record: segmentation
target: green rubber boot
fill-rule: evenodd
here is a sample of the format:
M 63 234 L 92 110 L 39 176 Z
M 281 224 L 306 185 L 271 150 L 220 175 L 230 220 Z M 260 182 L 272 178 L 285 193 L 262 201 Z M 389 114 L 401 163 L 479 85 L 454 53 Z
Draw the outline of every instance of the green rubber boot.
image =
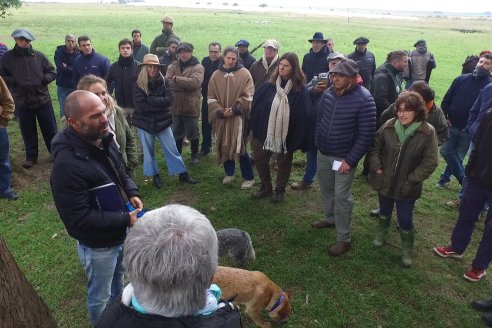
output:
M 375 238 L 373 241 L 373 245 L 377 247 L 381 247 L 384 243 L 386 238 L 387 233 L 388 233 L 391 220 L 391 216 L 379 216 L 378 221 L 377 230 L 376 228 Z
M 401 242 L 402 248 L 402 262 L 403 266 L 407 267 L 411 267 L 412 265 L 412 254 L 414 242 L 414 230 L 406 230 L 400 229 Z

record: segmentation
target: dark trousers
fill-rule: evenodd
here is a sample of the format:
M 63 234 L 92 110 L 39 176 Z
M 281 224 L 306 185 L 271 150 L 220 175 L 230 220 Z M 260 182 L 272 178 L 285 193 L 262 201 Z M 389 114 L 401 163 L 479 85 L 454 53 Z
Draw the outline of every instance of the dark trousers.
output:
M 465 251 L 469 243 L 477 221 L 485 203 L 488 204 L 490 209 L 492 206 L 492 188 L 479 185 L 473 178 L 466 178 L 466 183 L 464 186 L 464 192 L 459 209 L 459 216 L 451 237 L 451 244 L 456 253 L 461 254 Z M 492 211 L 488 210 L 483 233 L 475 258 L 472 263 L 472 268 L 482 270 L 487 268 L 492 258 L 492 224 L 491 220 L 492 215 Z
M 212 141 L 212 126 L 208 121 L 208 108 L 207 97 L 202 98 L 201 116 L 202 142 L 201 147 L 201 151 L 204 153 L 209 153 L 211 149 Z
M 262 185 L 271 185 L 270 158 L 273 153 L 270 151 L 263 149 L 263 143 L 254 137 L 251 142 L 253 153 L 254 164 L 260 178 Z M 292 166 L 293 154 L 292 152 L 277 154 L 277 165 L 278 167 L 275 190 L 284 191 L 290 176 Z
M 393 209 L 396 203 L 397 217 L 398 223 L 400 228 L 404 230 L 413 230 L 413 211 L 415 204 L 416 200 L 404 199 L 406 200 L 396 200 L 379 194 L 380 215 L 386 217 L 390 217 L 392 213 Z
M 51 102 L 32 109 L 26 109 L 21 106 L 16 108 L 15 112 L 19 122 L 19 124 L 25 147 L 26 159 L 33 160 L 38 160 L 38 143 L 36 119 L 37 119 L 47 149 L 51 154 L 51 142 L 57 131 L 56 121 L 52 104 Z
M 246 151 L 246 153 L 242 155 L 239 157 L 240 163 L 240 167 L 242 178 L 249 181 L 254 179 L 254 173 L 253 171 L 251 158 L 250 158 L 248 153 Z M 233 160 L 228 160 L 223 163 L 224 167 L 225 173 L 228 176 L 234 176 L 235 168 L 235 161 Z

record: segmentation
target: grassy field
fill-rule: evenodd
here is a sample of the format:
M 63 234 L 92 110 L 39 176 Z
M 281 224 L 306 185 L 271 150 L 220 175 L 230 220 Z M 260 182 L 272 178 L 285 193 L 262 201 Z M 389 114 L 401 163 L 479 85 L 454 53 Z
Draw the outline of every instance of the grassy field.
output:
M 336 238 L 334 230 L 317 231 L 310 228 L 311 222 L 322 217 L 318 185 L 302 193 L 288 189 L 283 204 L 275 205 L 268 200 L 252 201 L 248 192 L 239 191 L 240 180 L 232 187 L 222 186 L 223 169 L 216 165 L 214 156 L 208 156 L 189 172 L 201 182 L 195 186 L 179 184 L 176 177 L 168 177 L 161 158 L 160 163 L 164 185 L 163 189 L 157 190 L 138 172 L 137 181 L 146 207 L 153 208 L 176 202 L 193 206 L 208 216 L 216 228 L 237 227 L 248 231 L 252 237 L 258 260 L 248 268 L 262 271 L 284 288 L 292 288 L 294 312 L 287 326 L 294 327 L 480 327 L 480 315 L 467 305 L 472 299 L 492 296 L 489 279 L 474 284 L 464 281 L 461 276 L 473 258 L 482 229 L 480 223 L 467 253 L 462 260 L 443 260 L 432 254 L 432 246 L 447 243 L 458 213 L 444 204 L 455 197 L 459 187 L 455 181 L 447 189 L 435 189 L 435 184 L 443 168 L 443 164 L 426 183 L 423 198 L 416 203 L 415 222 L 417 231 L 414 267 L 404 270 L 400 264 L 400 242 L 396 230 L 392 229 L 388 244 L 381 249 L 374 249 L 371 244 L 375 221 L 368 216 L 368 211 L 377 205 L 376 195 L 358 174 L 354 182 L 355 205 L 353 219 L 354 247 L 350 253 L 340 258 L 328 257 L 327 249 Z M 293 51 L 302 56 L 309 48 L 308 40 L 316 30 L 334 38 L 336 50 L 346 53 L 353 51 L 352 41 L 360 35 L 370 38 L 369 49 L 375 53 L 378 65 L 383 63 L 387 52 L 398 49 L 411 49 L 416 40 L 425 38 L 438 63 L 431 80 L 439 102 L 454 77 L 460 73 L 462 60 L 468 55 L 492 47 L 492 26 L 489 21 L 425 18 L 417 21 L 352 18 L 312 17 L 289 14 L 264 15 L 232 11 L 205 11 L 163 8 L 89 5 L 25 4 L 0 24 L 0 40 L 13 47 L 10 31 L 22 26 L 29 28 L 38 38 L 32 45 L 52 59 L 56 46 L 63 43 L 65 33 L 91 35 L 95 49 L 114 60 L 118 57 L 117 42 L 136 28 L 142 29 L 144 43 L 149 45 L 161 29 L 160 18 L 165 13 L 175 18 L 175 32 L 185 40 L 194 43 L 197 58 L 205 57 L 209 41 L 218 40 L 225 46 L 245 37 L 253 46 L 268 38 L 275 38 L 281 42 L 280 52 Z M 24 155 L 18 124 L 12 121 L 9 128 L 15 188 L 22 197 L 16 202 L 1 201 L 0 232 L 27 277 L 52 310 L 61 327 L 87 327 L 85 277 L 77 258 L 75 241 L 67 235 L 54 207 L 48 181 L 52 162 L 42 146 L 40 164 L 28 171 L 19 167 Z M 302 177 L 305 161 L 303 154 L 297 153 L 290 181 L 296 181 Z M 476 29 L 478 33 L 464 34 L 459 29 Z M 51 89 L 57 113 L 56 91 L 53 84 Z M 245 317 L 245 327 L 253 327 L 252 323 Z M 184 159 L 189 161 L 189 149 L 185 149 Z

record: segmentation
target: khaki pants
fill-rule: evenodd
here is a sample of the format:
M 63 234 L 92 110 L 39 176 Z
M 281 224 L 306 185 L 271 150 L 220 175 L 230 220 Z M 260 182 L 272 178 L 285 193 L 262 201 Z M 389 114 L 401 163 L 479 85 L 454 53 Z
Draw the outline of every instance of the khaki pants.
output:
M 271 181 L 270 164 L 269 166 L 270 158 L 273 153 L 263 149 L 263 143 L 254 137 L 251 142 L 253 153 L 254 164 L 260 178 L 262 185 L 271 185 Z M 285 191 L 291 171 L 293 156 L 293 152 L 286 152 L 288 153 L 277 154 L 277 163 L 278 169 L 277 173 L 275 190 L 280 191 Z

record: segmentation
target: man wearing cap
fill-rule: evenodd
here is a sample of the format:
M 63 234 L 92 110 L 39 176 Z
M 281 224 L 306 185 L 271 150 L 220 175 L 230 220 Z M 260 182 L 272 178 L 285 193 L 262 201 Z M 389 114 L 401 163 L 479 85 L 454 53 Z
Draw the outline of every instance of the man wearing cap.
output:
M 177 46 L 176 51 L 179 60 L 171 64 L 167 70 L 166 76 L 174 93 L 175 97 L 171 105 L 171 112 L 173 120 L 172 124 L 172 128 L 178 150 L 181 155 L 183 140 L 185 136 L 190 140 L 191 152 L 190 166 L 198 164 L 199 136 L 198 121 L 200 114 L 200 109 L 201 87 L 204 76 L 204 68 L 193 54 L 194 48 L 191 43 L 183 42 Z
M 174 62 L 178 61 L 176 50 L 177 47 L 180 42 L 178 39 L 172 38 L 168 40 L 168 47 L 165 51 L 164 53 L 159 59 L 160 64 L 165 65 L 163 69 L 162 68 L 162 72 L 165 76 L 168 67 Z
M 322 96 L 316 120 L 315 142 L 318 147 L 318 175 L 324 211 L 325 219 L 313 223 L 314 228 L 326 228 L 335 227 L 337 232 L 337 242 L 330 247 L 329 252 L 333 257 L 343 254 L 351 249 L 351 231 L 350 227 L 353 204 L 351 186 L 358 162 L 368 150 L 372 142 L 376 129 L 376 109 L 374 101 L 369 91 L 357 83 L 358 67 L 354 61 L 349 59 L 343 59 L 329 71 L 333 84 Z
M 79 81 L 83 76 L 87 75 L 92 74 L 104 79 L 109 71 L 111 64 L 108 58 L 98 53 L 94 50 L 92 46 L 91 40 L 88 35 L 78 36 L 78 42 L 81 53 L 75 60 L 74 65 L 74 77 L 75 85 L 77 85 Z
M 410 54 L 410 61 L 408 67 L 408 78 L 406 82 L 406 89 L 408 89 L 414 81 L 419 81 L 423 80 L 429 83 L 430 78 L 432 70 L 436 67 L 436 62 L 434 57 L 432 53 L 427 50 L 427 45 L 425 40 L 418 40 L 414 45 L 415 49 Z
M 202 137 L 202 141 L 201 148 L 199 154 L 202 155 L 207 155 L 211 151 L 212 143 L 212 125 L 208 121 L 208 84 L 210 79 L 212 75 L 219 67 L 221 60 L 221 43 L 214 41 L 209 44 L 209 55 L 203 58 L 201 63 L 204 68 L 204 76 L 201 88 L 202 96 L 201 119 Z
M 309 137 L 309 149 L 306 153 L 306 164 L 305 173 L 302 180 L 292 183 L 290 187 L 294 190 L 303 190 L 311 187 L 317 172 L 317 149 L 314 143 L 314 137 L 316 121 L 316 114 L 319 108 L 319 104 L 322 95 L 332 84 L 331 78 L 329 77 L 328 73 L 324 73 L 328 76 L 315 76 L 306 86 L 309 92 L 313 104 L 311 114 L 309 130 L 308 129 Z M 342 53 L 337 52 L 329 53 L 328 59 L 329 70 L 333 68 L 337 63 L 346 58 Z
M 327 58 L 329 51 L 327 47 L 326 48 L 327 39 L 324 39 L 322 32 L 316 32 L 313 36 L 313 38 L 308 40 L 311 44 L 311 48 L 309 52 L 304 55 L 302 66 L 302 69 L 306 76 L 306 81 L 311 81 L 315 75 L 316 76 L 320 73 L 328 71 L 328 65 Z
M 250 69 L 252 65 L 256 60 L 249 52 L 248 47 L 249 47 L 249 43 L 246 39 L 242 39 L 238 41 L 235 45 L 239 52 L 240 58 L 244 67 L 249 70 Z
M 76 86 L 74 81 L 73 68 L 75 60 L 80 53 L 80 51 L 77 47 L 75 36 L 71 34 L 67 34 L 65 38 L 65 44 L 58 46 L 54 54 L 54 58 L 57 74 L 56 80 L 58 101 L 59 103 L 60 117 L 64 117 L 63 107 L 65 99 L 68 95 L 76 89 Z
M 26 158 L 22 164 L 23 168 L 30 168 L 38 162 L 38 142 L 36 120 L 38 121 L 46 147 L 51 153 L 51 142 L 57 131 L 56 121 L 49 91 L 48 84 L 56 79 L 56 70 L 43 53 L 33 50 L 31 43 L 35 38 L 29 30 L 21 28 L 14 31 L 11 35 L 16 43 L 13 49 L 8 51 L 2 58 L 0 66 L 0 74 L 9 87 L 15 102 L 16 108 L 15 112 L 18 119 L 24 143 Z
M 144 44 L 142 43 L 141 36 L 141 31 L 137 29 L 135 29 L 131 32 L 133 43 L 133 55 L 135 60 L 139 63 L 143 61 L 143 57 L 148 53 L 150 52 L 149 48 Z
M 173 25 L 173 18 L 169 16 L 164 16 L 161 20 L 163 27 L 162 33 L 160 35 L 156 36 L 151 45 L 150 49 L 150 53 L 155 54 L 159 57 L 163 56 L 169 45 L 169 40 L 172 38 L 176 39 L 180 42 L 180 38 L 172 31 Z
M 346 57 L 353 60 L 358 64 L 359 68 L 359 73 L 363 80 L 363 86 L 369 90 L 375 73 L 376 68 L 376 64 L 375 57 L 373 53 L 367 50 L 367 45 L 370 40 L 364 37 L 360 37 L 355 39 L 353 43 L 356 47 L 354 52 L 353 52 Z
M 272 39 L 268 39 L 262 46 L 264 49 L 264 53 L 261 59 L 253 63 L 250 69 L 250 73 L 253 79 L 255 90 L 258 90 L 265 82 L 269 80 L 272 74 L 275 70 L 278 64 L 278 58 L 279 44 L 276 40 Z

